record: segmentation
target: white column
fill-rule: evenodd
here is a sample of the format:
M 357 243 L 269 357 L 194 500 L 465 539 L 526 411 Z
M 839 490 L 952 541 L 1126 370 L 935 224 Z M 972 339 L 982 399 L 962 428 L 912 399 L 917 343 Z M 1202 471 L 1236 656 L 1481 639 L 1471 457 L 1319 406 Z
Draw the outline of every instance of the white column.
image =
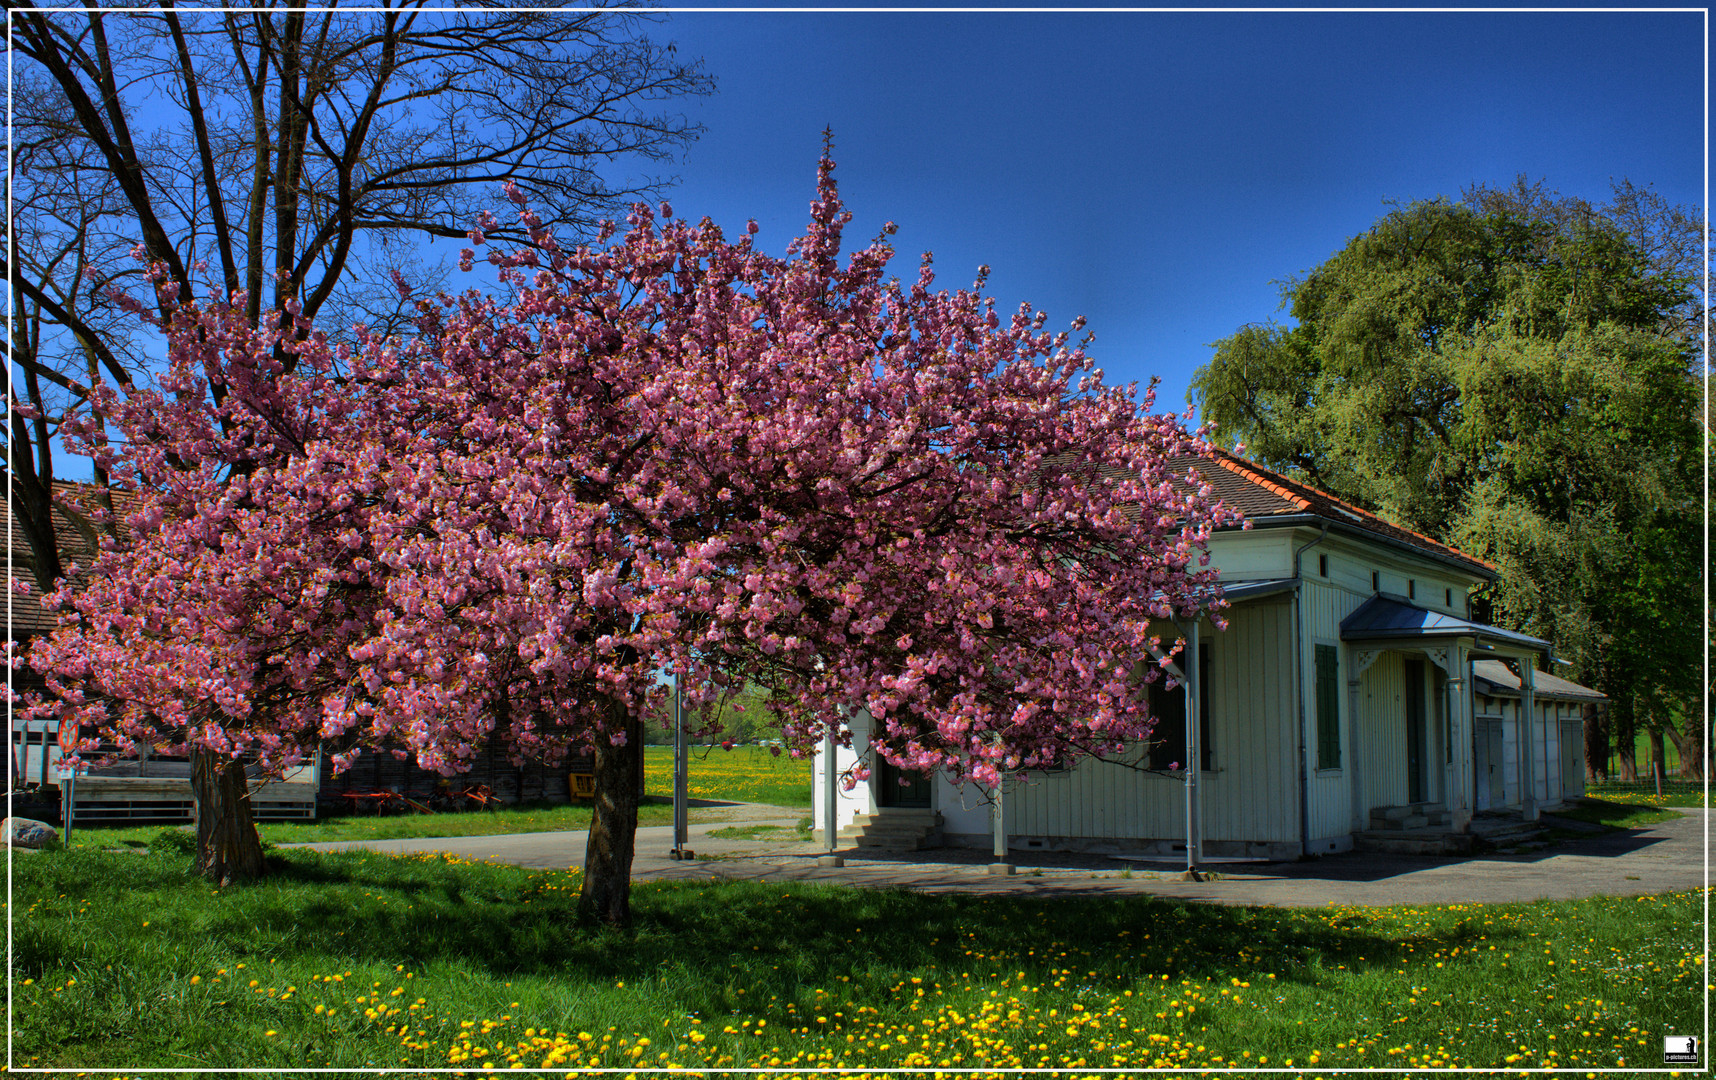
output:
M 1456 833 L 1468 832 L 1473 813 L 1474 784 L 1472 754 L 1473 747 L 1472 704 L 1469 678 L 1469 657 L 1464 644 L 1457 643 L 1449 648 L 1453 671 L 1447 683 L 1449 719 L 1454 760 L 1449 769 L 1450 798 L 1448 803 L 1451 825 Z
M 988 869 L 989 874 L 1001 876 L 1011 876 L 1014 872 L 1013 864 L 1008 861 L 1008 846 L 1004 815 L 1003 790 L 1005 774 L 992 793 L 991 814 L 993 860 Z
M 1536 749 L 1538 744 L 1536 706 L 1534 694 L 1534 661 L 1528 657 L 1519 659 L 1515 665 L 1521 677 L 1520 724 L 1520 744 L 1519 748 L 1521 803 L 1522 815 L 1525 821 L 1536 821 L 1539 817 L 1538 801 L 1536 797 L 1535 784 Z
M 1428 648 L 1424 651 L 1445 673 L 1445 716 L 1448 757 L 1444 779 L 1444 796 L 1452 827 L 1458 833 L 1468 832 L 1472 813 L 1474 789 L 1471 773 L 1472 751 L 1471 696 L 1467 676 L 1469 669 L 1469 654 L 1464 643 L 1457 639 L 1446 645 Z
M 836 786 L 837 770 L 837 747 L 832 730 L 826 732 L 822 750 L 823 818 L 825 837 L 825 854 L 819 858 L 819 865 L 838 867 L 845 865 L 843 858 L 836 854 L 838 825 L 838 790 Z

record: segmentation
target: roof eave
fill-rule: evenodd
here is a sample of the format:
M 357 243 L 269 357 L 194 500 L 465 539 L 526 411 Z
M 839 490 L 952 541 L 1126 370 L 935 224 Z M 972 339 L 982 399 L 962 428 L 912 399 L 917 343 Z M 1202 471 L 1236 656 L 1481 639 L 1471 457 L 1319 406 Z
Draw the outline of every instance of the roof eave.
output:
M 1296 513 L 1247 518 L 1253 529 L 1329 525 L 1332 531 L 1384 545 L 1467 573 L 1488 583 L 1499 579 L 1497 572 L 1470 558 L 1450 555 L 1400 540 L 1333 517 L 1315 513 Z M 1223 532 L 1238 531 L 1240 526 L 1219 530 Z

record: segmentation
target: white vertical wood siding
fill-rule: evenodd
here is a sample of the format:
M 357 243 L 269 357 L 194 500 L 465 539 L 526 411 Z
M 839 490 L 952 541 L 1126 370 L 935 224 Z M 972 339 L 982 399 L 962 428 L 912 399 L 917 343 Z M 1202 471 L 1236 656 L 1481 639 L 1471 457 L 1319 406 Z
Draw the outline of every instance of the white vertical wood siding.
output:
M 1300 591 L 1303 632 L 1300 637 L 1302 694 L 1306 703 L 1305 724 L 1311 748 L 1308 819 L 1308 832 L 1316 851 L 1316 840 L 1348 836 L 1351 832 L 1351 796 L 1349 788 L 1353 747 L 1347 683 L 1350 659 L 1347 648 L 1340 646 L 1339 700 L 1342 740 L 1342 768 L 1333 770 L 1318 769 L 1316 757 L 1315 672 L 1314 647 L 1317 643 L 1340 645 L 1340 622 L 1369 598 L 1368 570 L 1362 571 L 1352 563 L 1331 558 L 1331 578 L 1349 587 L 1337 587 L 1308 576 Z
M 852 748 L 835 746 L 836 829 L 850 825 L 856 816 L 876 812 L 872 783 L 857 783 L 851 791 L 840 790 L 840 774 L 860 763 L 868 747 L 868 736 L 871 719 L 866 710 L 852 709 L 847 722 L 852 735 Z M 820 744 L 813 759 L 812 776 L 813 827 L 820 832 L 825 826 L 826 799 L 825 787 L 827 772 L 825 755 Z
M 1520 785 L 1520 762 L 1521 738 L 1519 701 L 1515 699 L 1500 699 L 1499 710 L 1504 717 L 1503 734 L 1504 803 L 1513 806 L 1520 805 L 1522 797 Z
M 1210 732 L 1213 770 L 1200 775 L 1206 841 L 1292 842 L 1298 839 L 1296 704 L 1291 693 L 1293 674 L 1291 603 L 1264 601 L 1230 609 L 1228 630 L 1204 637 L 1204 648 L 1211 648 Z M 1144 756 L 1138 748 L 1116 763 L 1088 760 L 1064 773 L 1032 773 L 1006 790 L 1004 804 L 1007 833 L 1016 837 L 1134 840 L 1181 840 L 1185 834 L 1185 789 L 1180 779 L 1129 768 Z
M 1402 806 L 1409 802 L 1406 741 L 1404 656 L 1396 651 L 1382 654 L 1362 676 L 1359 700 L 1361 714 L 1357 721 L 1361 728 L 1361 776 L 1364 787 L 1363 809 L 1367 829 L 1369 812 L 1372 808 Z

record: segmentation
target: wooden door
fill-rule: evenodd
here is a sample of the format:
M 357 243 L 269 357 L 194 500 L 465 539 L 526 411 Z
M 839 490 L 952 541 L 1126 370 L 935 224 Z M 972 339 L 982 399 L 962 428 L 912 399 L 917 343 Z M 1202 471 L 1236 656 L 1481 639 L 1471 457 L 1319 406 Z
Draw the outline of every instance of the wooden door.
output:
M 893 808 L 931 808 L 931 790 L 929 777 L 915 771 L 900 769 L 883 759 L 878 772 L 877 802 L 879 806 Z
M 1406 749 L 1408 780 L 1408 802 L 1416 804 L 1426 801 L 1426 719 L 1423 660 L 1412 658 L 1404 662 L 1405 697 Z
M 1503 730 L 1501 720 L 1481 719 L 1474 724 L 1474 752 L 1475 810 L 1499 809 L 1505 805 L 1505 776 L 1503 766 Z

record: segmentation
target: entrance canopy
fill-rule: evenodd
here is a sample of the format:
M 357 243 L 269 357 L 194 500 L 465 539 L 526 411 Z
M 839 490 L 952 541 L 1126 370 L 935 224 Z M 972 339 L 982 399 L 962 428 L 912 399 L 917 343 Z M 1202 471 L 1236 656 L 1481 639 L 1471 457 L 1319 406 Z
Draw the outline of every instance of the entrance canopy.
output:
M 1530 636 L 1419 607 L 1401 598 L 1380 594 L 1370 598 L 1341 623 L 1341 640 L 1357 642 L 1385 640 L 1436 639 L 1473 637 L 1479 647 L 1496 649 L 1516 655 L 1523 650 L 1551 655 L 1551 643 Z

